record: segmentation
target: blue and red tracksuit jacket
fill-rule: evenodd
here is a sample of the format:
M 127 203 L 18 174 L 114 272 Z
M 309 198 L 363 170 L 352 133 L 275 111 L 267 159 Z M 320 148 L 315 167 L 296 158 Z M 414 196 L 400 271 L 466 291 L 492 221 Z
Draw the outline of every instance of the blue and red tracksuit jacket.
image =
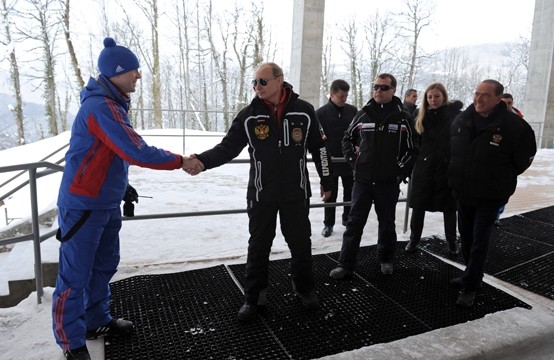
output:
M 130 99 L 101 74 L 98 79 L 90 78 L 87 85 L 80 93 L 81 106 L 73 124 L 69 148 L 65 156 L 65 165 L 57 202 L 58 207 L 70 209 L 91 210 L 111 209 L 120 206 L 128 181 L 128 168 L 130 164 L 148 168 L 171 170 L 180 168 L 182 164 L 182 156 L 153 146 L 148 146 L 132 127 L 128 115 Z

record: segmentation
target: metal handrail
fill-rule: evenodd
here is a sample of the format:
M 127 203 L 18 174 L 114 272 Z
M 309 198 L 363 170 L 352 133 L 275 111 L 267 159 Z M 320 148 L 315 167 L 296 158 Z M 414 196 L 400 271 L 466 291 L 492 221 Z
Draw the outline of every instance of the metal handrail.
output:
M 22 164 L 0 167 L 0 172 L 8 172 L 22 170 L 27 170 L 29 173 L 29 180 L 26 182 L 29 184 L 31 201 L 31 222 L 32 230 L 30 235 L 18 237 L 17 242 L 30 240 L 33 239 L 35 265 L 34 263 L 36 288 L 37 294 L 37 301 L 40 305 L 43 294 L 43 280 L 42 267 L 41 252 L 40 248 L 41 238 L 39 230 L 39 216 L 38 211 L 37 188 L 36 182 L 38 178 L 52 173 L 58 171 L 63 171 L 63 166 L 43 161 L 42 162 Z M 45 168 L 50 169 L 37 174 L 37 168 Z M 4 243 L 8 242 L 4 239 L 0 244 Z
M 40 304 L 44 293 L 43 283 L 42 265 L 40 243 L 54 236 L 57 232 L 57 228 L 41 235 L 39 229 L 39 221 L 36 180 L 41 177 L 62 171 L 64 167 L 60 165 L 42 161 L 40 162 L 22 164 L 0 167 L 0 173 L 21 170 L 25 170 L 29 172 L 29 180 L 18 186 L 13 190 L 7 196 L 29 184 L 31 200 L 31 213 L 32 229 L 31 234 L 24 235 L 0 240 L 0 246 L 18 243 L 32 240 L 34 245 L 35 271 L 35 280 L 37 296 L 37 303 Z M 233 209 L 231 210 L 221 210 L 190 212 L 168 213 L 157 214 L 139 215 L 132 217 L 123 217 L 122 221 L 133 221 L 153 219 L 200 216 L 221 215 L 246 213 L 248 209 Z M 350 205 L 350 202 L 336 202 L 328 203 L 310 204 L 310 208 L 333 207 L 346 206 Z M 250 159 L 234 159 L 228 163 L 248 163 Z M 345 162 L 344 158 L 332 158 L 332 162 Z M 38 173 L 37 168 L 47 168 Z M 407 199 L 399 199 L 399 202 L 403 202 Z

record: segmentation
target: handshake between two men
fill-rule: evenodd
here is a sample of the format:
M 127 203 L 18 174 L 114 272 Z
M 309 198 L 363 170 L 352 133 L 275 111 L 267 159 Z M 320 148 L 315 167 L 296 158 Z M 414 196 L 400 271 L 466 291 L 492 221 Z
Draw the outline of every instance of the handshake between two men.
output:
M 186 172 L 191 175 L 196 175 L 203 171 L 205 168 L 204 164 L 198 159 L 196 158 L 195 154 L 193 154 L 188 157 L 183 156 L 183 160 L 182 169 Z

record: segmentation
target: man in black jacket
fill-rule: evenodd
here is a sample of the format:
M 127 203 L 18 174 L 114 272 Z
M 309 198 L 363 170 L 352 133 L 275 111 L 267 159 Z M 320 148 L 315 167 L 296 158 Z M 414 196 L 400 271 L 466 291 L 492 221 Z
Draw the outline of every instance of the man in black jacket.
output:
M 482 281 L 492 227 L 500 207 L 507 203 L 510 196 L 515 192 L 518 176 L 530 166 L 536 152 L 535 134 L 529 124 L 507 109 L 506 105 L 501 99 L 504 89 L 503 85 L 497 81 L 488 79 L 479 83 L 475 90 L 473 104 L 455 118 L 451 132 L 451 157 L 449 169 L 449 184 L 453 190 L 458 202 L 458 223 L 463 255 L 466 266 L 462 277 L 451 280 L 451 284 L 461 289 L 457 304 L 466 307 L 471 307 Z
M 339 158 L 343 158 L 342 145 L 342 139 L 346 130 L 357 112 L 357 107 L 346 103 L 350 87 L 346 80 L 338 79 L 333 81 L 330 87 L 330 94 L 328 103 L 316 110 L 316 114 L 326 136 L 329 150 L 332 157 Z M 353 179 L 352 167 L 347 162 L 334 162 L 332 175 L 333 185 L 330 198 L 326 202 L 334 203 L 337 199 L 339 178 L 341 179 L 343 190 L 343 202 L 349 202 L 351 198 Z M 321 235 L 328 237 L 332 234 L 335 223 L 335 207 L 325 207 L 324 212 L 324 228 Z M 342 224 L 346 226 L 350 207 L 345 205 L 342 215 Z
M 307 151 L 310 151 L 321 181 L 322 196 L 324 201 L 329 197 L 331 188 L 331 166 L 323 134 L 312 105 L 300 98 L 285 81 L 282 69 L 276 63 L 264 63 L 257 68 L 252 85 L 257 95 L 249 105 L 239 112 L 226 135 L 217 146 L 200 154 L 191 156 L 196 158 L 197 165 L 186 170 L 193 175 L 204 169 L 214 168 L 228 162 L 240 154 L 246 145 L 250 155 L 250 174 L 247 195 L 250 237 L 249 241 L 246 270 L 245 302 L 238 314 L 238 319 L 244 322 L 254 320 L 260 307 L 267 306 L 268 270 L 270 251 L 275 234 L 277 214 L 279 214 L 281 229 L 291 253 L 291 275 L 293 288 L 305 308 L 312 309 L 319 307 L 319 301 L 315 292 L 312 266 L 309 212 L 309 200 L 311 193 L 307 166 Z
M 355 117 L 348 129 L 343 140 L 343 153 L 354 169 L 354 181 L 351 208 L 339 258 L 339 265 L 329 273 L 332 278 L 339 279 L 350 277 L 355 267 L 362 234 L 373 203 L 378 217 L 377 257 L 383 274 L 392 274 L 397 237 L 395 227 L 395 216 L 399 193 L 399 183 L 408 177 L 412 169 L 414 151 L 412 136 L 411 116 L 404 110 L 400 99 L 394 96 L 397 83 L 395 77 L 390 74 L 384 73 L 377 76 L 373 86 L 374 96 Z

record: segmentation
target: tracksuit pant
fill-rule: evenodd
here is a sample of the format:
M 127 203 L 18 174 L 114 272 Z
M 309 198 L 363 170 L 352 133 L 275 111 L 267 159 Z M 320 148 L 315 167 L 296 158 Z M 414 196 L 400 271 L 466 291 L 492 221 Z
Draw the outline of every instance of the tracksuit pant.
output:
M 63 350 L 75 349 L 86 344 L 86 329 L 94 329 L 103 326 L 112 320 L 109 309 L 110 295 L 109 283 L 116 271 L 120 260 L 119 243 L 119 232 L 121 228 L 121 212 L 120 208 L 104 210 L 93 210 L 88 218 L 75 233 L 72 237 L 61 243 L 59 253 L 59 267 L 56 285 L 53 295 L 52 313 L 53 319 L 53 331 L 57 342 Z M 78 210 L 59 208 L 59 226 L 62 234 L 67 234 L 82 216 L 84 211 Z

